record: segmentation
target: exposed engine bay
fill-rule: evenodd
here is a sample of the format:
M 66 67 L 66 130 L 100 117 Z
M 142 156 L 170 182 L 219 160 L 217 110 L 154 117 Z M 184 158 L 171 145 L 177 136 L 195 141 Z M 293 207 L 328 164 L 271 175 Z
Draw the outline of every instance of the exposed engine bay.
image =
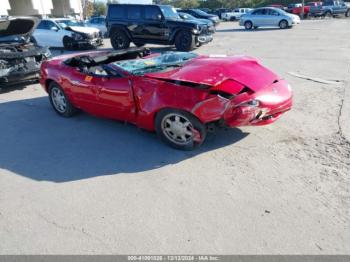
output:
M 37 72 L 39 72 L 41 63 L 44 60 L 50 55 L 50 53 L 47 47 L 36 47 L 33 43 L 29 43 L 23 44 L 14 43 L 12 44 L 0 44 L 0 83 L 8 82 L 8 76 L 19 76 Z
M 10 18 L 8 19 L 0 20 L 0 86 L 10 85 L 21 82 L 32 81 L 37 81 L 39 77 L 40 67 L 42 62 L 52 55 L 47 47 L 41 47 L 35 44 L 31 39 L 31 33 L 38 21 L 34 18 Z

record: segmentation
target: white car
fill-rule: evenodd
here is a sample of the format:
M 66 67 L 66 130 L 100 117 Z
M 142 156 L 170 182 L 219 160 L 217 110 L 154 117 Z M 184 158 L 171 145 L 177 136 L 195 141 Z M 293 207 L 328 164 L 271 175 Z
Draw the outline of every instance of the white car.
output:
M 234 9 L 233 12 L 223 13 L 222 15 L 222 19 L 225 21 L 232 21 L 239 20 L 242 15 L 248 13 L 254 9 L 248 8 L 236 8 L 238 9 Z
M 98 17 L 93 17 L 88 20 L 85 24 L 86 24 L 86 26 L 95 28 L 99 29 L 104 37 L 107 37 L 107 29 L 105 21 L 106 23 L 106 18 L 102 16 Z
M 33 37 L 39 46 L 60 47 L 70 50 L 76 48 L 94 48 L 102 44 L 103 42 L 100 31 L 96 28 L 86 27 L 78 22 L 78 21 L 67 18 L 54 18 L 50 19 L 43 19 L 39 24 L 33 33 Z

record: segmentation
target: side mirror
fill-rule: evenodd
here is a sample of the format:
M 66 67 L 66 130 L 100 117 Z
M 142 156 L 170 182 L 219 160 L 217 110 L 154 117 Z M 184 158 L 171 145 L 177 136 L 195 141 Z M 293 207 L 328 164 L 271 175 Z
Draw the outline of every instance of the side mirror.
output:
M 58 30 L 59 32 L 59 28 L 55 26 L 54 26 L 49 29 L 57 32 Z
M 163 15 L 159 14 L 157 16 L 157 20 L 161 21 L 163 17 L 161 16 Z

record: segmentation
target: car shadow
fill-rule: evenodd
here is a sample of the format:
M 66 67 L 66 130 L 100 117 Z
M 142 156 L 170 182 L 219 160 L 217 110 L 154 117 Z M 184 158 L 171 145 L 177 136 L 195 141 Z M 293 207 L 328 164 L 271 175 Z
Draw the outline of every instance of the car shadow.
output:
M 14 91 L 21 90 L 25 89 L 27 86 L 27 85 L 35 83 L 35 81 L 27 81 L 29 82 L 25 82 L 17 84 L 5 86 L 0 86 L 0 94 L 2 94 L 9 93 Z
M 0 149 L 0 168 L 37 181 L 49 181 L 58 183 L 86 179 L 99 176 L 112 175 L 123 173 L 132 173 L 146 171 L 177 163 L 203 153 L 234 144 L 248 135 L 239 129 L 220 129 L 214 134 L 209 134 L 204 144 L 195 151 L 181 151 L 173 149 L 160 142 L 154 133 L 144 131 L 132 125 L 116 121 L 101 119 L 82 113 L 70 118 L 64 118 L 57 115 L 50 106 L 47 96 L 31 99 L 0 103 L 0 120 L 1 124 Z

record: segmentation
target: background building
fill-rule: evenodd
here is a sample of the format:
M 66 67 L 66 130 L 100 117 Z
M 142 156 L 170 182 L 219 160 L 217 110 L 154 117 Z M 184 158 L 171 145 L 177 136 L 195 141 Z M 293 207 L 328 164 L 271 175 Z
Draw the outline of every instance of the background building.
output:
M 54 16 L 59 17 L 71 15 L 82 17 L 83 13 L 82 0 L 1 0 L 0 11 L 0 15 L 23 16 L 40 16 L 38 17 Z

